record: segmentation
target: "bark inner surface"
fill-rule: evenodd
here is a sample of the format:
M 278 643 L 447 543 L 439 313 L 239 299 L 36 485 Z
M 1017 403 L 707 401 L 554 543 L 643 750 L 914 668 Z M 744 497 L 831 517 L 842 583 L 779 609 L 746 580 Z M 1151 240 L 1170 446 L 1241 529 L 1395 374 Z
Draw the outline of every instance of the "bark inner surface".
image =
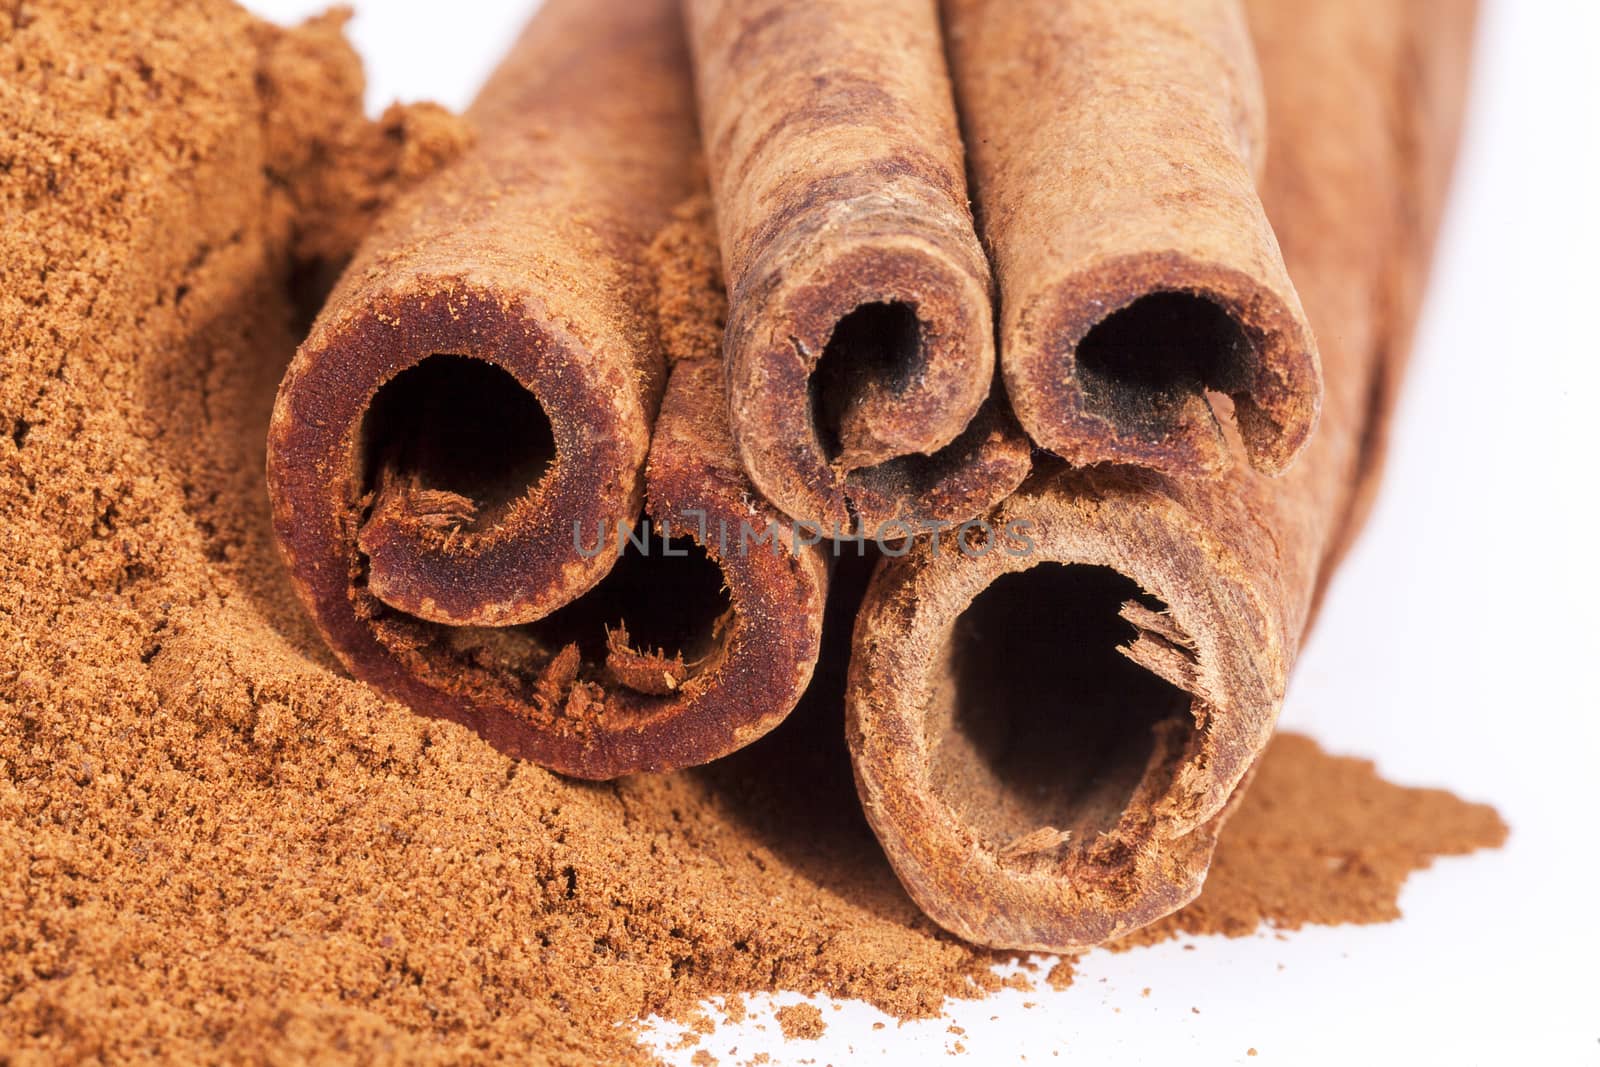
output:
M 1142 424 L 1161 415 L 1180 399 L 1209 389 L 1231 394 L 1242 389 L 1255 350 L 1237 320 L 1212 299 L 1186 292 L 1157 292 L 1140 298 L 1095 323 L 1076 348 L 1077 373 L 1088 409 L 1120 423 Z
M 1162 604 L 1111 568 L 1045 562 L 1026 571 L 1004 575 L 983 592 L 958 619 L 944 653 L 940 680 L 927 713 L 928 737 L 938 739 L 931 758 L 931 783 L 935 792 L 984 843 L 1002 856 L 1063 855 L 1092 849 L 1098 837 L 1124 823 L 1137 794 L 1147 797 L 1164 792 L 1175 754 L 1183 752 L 1195 729 L 1188 694 L 1135 664 L 1118 650 L 1136 639 L 1137 629 L 1118 614 L 1128 600 L 1160 612 Z
M 533 490 L 554 462 L 556 451 L 551 424 L 539 400 L 507 371 L 484 360 L 444 354 L 429 357 L 393 377 L 377 393 L 362 425 L 362 444 L 368 489 L 382 494 L 401 492 L 407 512 L 425 524 L 458 529 L 468 535 L 493 528 L 508 508 Z
M 537 622 L 509 627 L 454 627 L 432 623 L 398 612 L 386 615 L 376 627 L 381 639 L 426 661 L 432 677 L 524 707 L 538 720 L 587 719 L 601 712 L 608 692 L 622 688 L 645 697 L 669 697 L 721 659 L 730 635 L 734 609 L 720 569 L 691 537 L 663 538 L 646 524 L 631 537 L 624 536 L 625 550 L 611 572 L 589 593 Z M 600 545 L 596 531 L 582 533 L 582 550 L 593 551 Z M 617 532 L 607 525 L 604 550 L 615 551 Z
M 812 413 L 819 439 L 830 460 L 839 458 L 851 435 L 851 423 L 865 398 L 875 393 L 899 394 L 909 386 L 923 361 L 922 327 L 914 307 L 907 302 L 893 301 L 862 304 L 839 320 L 813 372 L 809 384 Z

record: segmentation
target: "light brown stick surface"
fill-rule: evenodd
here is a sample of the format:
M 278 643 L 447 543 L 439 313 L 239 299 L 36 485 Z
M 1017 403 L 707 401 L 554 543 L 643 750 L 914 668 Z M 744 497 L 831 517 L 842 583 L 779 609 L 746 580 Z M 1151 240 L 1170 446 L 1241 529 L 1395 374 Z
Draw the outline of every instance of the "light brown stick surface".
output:
M 985 237 L 1001 284 L 1001 366 L 1012 407 L 1032 440 L 1076 465 L 1123 462 L 1178 474 L 1218 473 L 1230 458 L 1208 391 L 1229 396 L 1250 463 L 1269 474 L 1284 471 L 1307 442 L 1317 418 L 1321 386 L 1316 346 L 1255 189 L 1267 142 L 1260 80 L 1240 0 L 945 0 L 952 63 Z
M 1296 468 L 1277 480 L 1238 464 L 1222 479 L 1179 479 L 1123 469 L 1042 471 L 991 517 L 991 549 L 980 558 L 926 545 L 881 566 L 858 621 L 848 703 L 849 733 L 859 788 L 870 820 L 908 891 L 935 920 L 971 941 L 1013 948 L 1068 950 L 1116 937 L 1171 911 L 1199 893 L 1219 831 L 1274 726 L 1288 677 L 1316 599 L 1364 507 L 1389 396 L 1408 340 L 1459 121 L 1472 5 L 1380 0 L 1256 0 L 1251 9 L 1271 106 L 1273 144 L 1263 188 L 1288 261 L 1321 337 L 1330 381 L 1321 428 Z
M 685 10 L 731 296 L 726 349 L 733 435 L 754 483 L 789 516 L 829 528 L 870 534 L 889 521 L 958 521 L 981 513 L 1019 485 L 1029 468 L 1028 445 L 1001 402 L 987 402 L 995 376 L 990 269 L 972 229 L 963 160 L 934 3 L 929 0 L 830 0 L 801 4 L 780 0 L 688 0 Z
M 387 216 L 339 285 L 283 381 L 270 435 L 269 470 L 280 544 L 305 597 L 329 631 L 341 630 L 352 585 L 394 608 L 442 624 L 510 625 L 539 618 L 594 586 L 615 562 L 615 553 L 586 559 L 574 550 L 574 525 L 633 520 L 640 511 L 643 466 L 664 379 L 642 255 L 673 207 L 692 192 L 698 151 L 686 56 L 675 6 L 665 0 L 553 0 L 539 12 L 468 114 L 480 133 L 476 148 Z M 329 639 L 349 658 L 358 638 L 330 631 Z

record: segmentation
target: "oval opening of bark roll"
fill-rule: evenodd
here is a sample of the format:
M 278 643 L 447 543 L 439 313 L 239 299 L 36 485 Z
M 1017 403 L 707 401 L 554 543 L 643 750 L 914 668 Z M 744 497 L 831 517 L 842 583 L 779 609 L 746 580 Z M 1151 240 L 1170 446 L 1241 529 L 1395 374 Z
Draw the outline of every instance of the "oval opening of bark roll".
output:
M 491 529 L 505 510 L 533 491 L 555 460 L 556 449 L 550 420 L 536 397 L 505 369 L 484 360 L 442 353 L 423 359 L 386 382 L 375 396 L 362 425 L 361 438 L 366 488 L 373 493 L 404 492 L 404 507 L 425 524 L 458 527 L 468 533 Z
M 721 569 L 691 537 L 667 536 L 646 520 L 630 537 L 624 536 L 625 550 L 612 570 L 592 592 L 542 620 L 519 628 L 530 638 L 546 648 L 557 650 L 576 641 L 586 667 L 603 672 L 611 681 L 647 695 L 666 695 L 698 672 L 698 667 L 712 660 L 727 637 L 725 618 L 733 605 Z
M 467 692 L 491 696 L 534 720 L 585 718 L 585 708 L 596 714 L 648 713 L 653 698 L 669 696 L 715 662 L 728 637 L 731 601 L 721 570 L 690 537 L 663 538 L 645 523 L 630 537 L 623 533 L 626 549 L 608 575 L 586 595 L 534 623 L 505 627 L 453 626 L 437 624 L 400 613 L 389 616 L 379 633 L 399 653 L 419 656 L 430 664 L 429 677 L 458 680 Z M 609 528 L 602 534 L 613 552 L 617 531 Z M 585 531 L 585 539 L 597 538 L 596 531 Z
M 812 411 L 820 442 L 831 461 L 838 458 L 862 400 L 872 392 L 898 393 L 904 390 L 923 360 L 922 327 L 914 306 L 902 301 L 880 301 L 860 305 L 839 320 L 811 376 L 809 387 Z
M 1226 393 L 1239 390 L 1247 380 L 1255 350 L 1241 326 L 1221 305 L 1204 296 L 1186 292 L 1157 292 L 1139 298 L 1098 321 L 1076 346 L 1075 358 L 1088 409 L 1118 419 L 1137 418 L 1141 411 L 1151 413 L 1165 398 L 1209 389 Z
M 1190 695 L 1136 665 L 1118 650 L 1135 640 L 1136 628 L 1119 614 L 1130 601 L 1155 612 L 1163 606 L 1123 575 L 1106 567 L 1043 562 L 1025 571 L 1001 575 L 957 619 L 942 658 L 949 683 L 938 687 L 928 711 L 927 737 L 935 741 L 929 765 L 931 789 L 1002 863 L 1092 849 L 1098 836 L 1119 826 L 1135 794 L 1165 791 L 1167 782 L 1153 779 L 1170 774 L 1195 728 Z

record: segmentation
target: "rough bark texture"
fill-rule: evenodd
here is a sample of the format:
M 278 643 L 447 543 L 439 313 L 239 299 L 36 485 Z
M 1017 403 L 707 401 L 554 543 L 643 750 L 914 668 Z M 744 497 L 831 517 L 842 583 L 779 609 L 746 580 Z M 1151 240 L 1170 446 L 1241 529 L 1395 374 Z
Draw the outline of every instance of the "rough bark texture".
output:
M 1176 909 L 1198 893 L 1220 828 L 1273 729 L 1291 667 L 1320 591 L 1366 508 L 1394 387 L 1420 295 L 1459 121 L 1473 5 L 1380 0 L 1255 0 L 1250 9 L 1271 108 L 1272 149 L 1263 184 L 1265 202 L 1321 343 L 1329 383 L 1320 428 L 1295 469 L 1275 479 L 1237 463 L 1218 481 L 1123 470 L 1042 471 L 991 517 L 997 548 L 979 559 L 923 545 L 878 572 L 857 625 L 849 698 L 849 729 L 858 785 L 870 819 L 907 889 L 934 919 L 967 939 L 1000 947 L 1065 950 L 1115 937 Z
M 839 0 L 795 5 L 782 0 L 688 0 L 685 9 L 731 298 L 726 350 L 733 434 L 741 456 L 760 490 L 793 518 L 848 532 L 872 532 L 888 521 L 959 521 L 983 512 L 1019 485 L 1030 467 L 1027 443 L 1002 403 L 988 400 L 995 377 L 991 274 L 975 235 L 967 197 L 963 157 L 933 0 L 886 0 L 866 5 Z
M 950 50 L 983 226 L 1001 286 L 1001 366 L 1013 409 L 1032 440 L 1078 466 L 1111 461 L 1181 474 L 1217 473 L 1231 456 L 1207 391 L 1229 395 L 1250 463 L 1269 474 L 1285 470 L 1307 442 L 1317 419 L 1321 382 L 1315 343 L 1256 190 L 1267 141 L 1260 78 L 1240 0 L 945 0 Z
M 374 598 L 398 610 L 444 624 L 510 625 L 539 618 L 591 588 L 615 563 L 615 554 L 584 558 L 573 549 L 575 524 L 632 521 L 640 510 L 644 458 L 665 378 L 642 255 L 674 206 L 692 193 L 698 151 L 686 57 L 675 6 L 663 0 L 551 1 L 535 18 L 468 114 L 481 135 L 474 150 L 387 216 L 345 275 L 284 380 L 270 435 L 269 470 L 280 543 L 295 579 L 341 655 L 354 664 L 365 639 L 351 599 Z

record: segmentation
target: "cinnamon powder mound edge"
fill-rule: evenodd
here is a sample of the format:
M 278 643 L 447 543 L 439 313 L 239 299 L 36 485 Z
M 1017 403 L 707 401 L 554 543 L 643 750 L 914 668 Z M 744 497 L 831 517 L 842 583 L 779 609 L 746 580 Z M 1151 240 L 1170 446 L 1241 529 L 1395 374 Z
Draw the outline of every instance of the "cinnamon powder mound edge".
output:
M 131 0 L 110 18 L 99 3 L 60 1 L 0 16 L 0 107 L 19 119 L 0 132 L 1 261 L 0 502 L 8 521 L 0 532 L 0 1044 L 18 1065 L 84 1059 L 431 1063 L 505 1057 L 532 1063 L 649 1062 L 624 1025 L 652 1012 L 686 1016 L 706 996 L 776 988 L 859 998 L 906 1019 L 999 987 L 990 966 L 1003 959 L 942 934 L 901 891 L 853 800 L 839 711 L 851 599 L 831 606 L 817 685 L 785 726 L 739 754 L 694 772 L 578 784 L 501 755 L 465 727 L 420 718 L 342 673 L 299 606 L 272 546 L 261 453 L 274 389 L 292 353 L 318 282 L 358 241 L 370 206 L 461 147 L 461 129 L 434 109 L 395 111 L 375 126 L 361 117 L 359 68 L 332 21 L 279 32 L 220 0 L 197 0 L 176 13 L 154 0 Z M 1398 883 L 1433 856 L 1498 844 L 1505 828 L 1489 808 L 1380 782 L 1367 763 L 1328 757 L 1307 740 L 1278 738 L 1219 847 L 1205 895 L 1141 937 L 1392 918 Z

